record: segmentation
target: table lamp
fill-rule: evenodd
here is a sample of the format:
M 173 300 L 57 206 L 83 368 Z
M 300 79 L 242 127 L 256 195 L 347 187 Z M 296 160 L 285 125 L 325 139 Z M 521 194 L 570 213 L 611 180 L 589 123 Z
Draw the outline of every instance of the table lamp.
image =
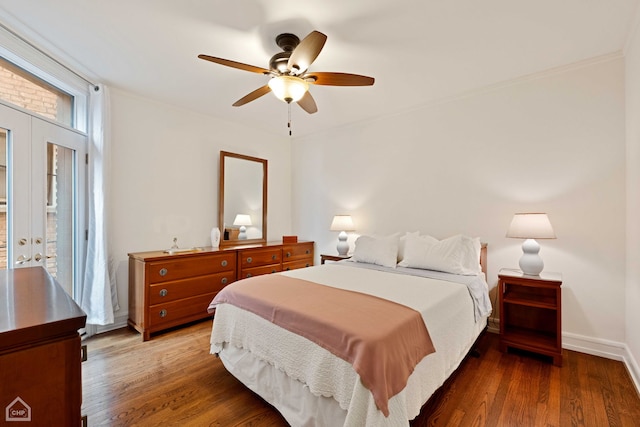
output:
M 555 239 L 556 236 L 546 213 L 516 213 L 513 218 L 507 233 L 505 237 L 512 238 L 520 238 L 525 240 L 522 246 L 523 254 L 519 261 L 520 268 L 525 275 L 536 276 L 543 270 L 544 264 L 542 259 L 539 255 L 540 246 L 535 239 Z
M 347 242 L 347 231 L 355 231 L 353 221 L 350 215 L 335 215 L 331 224 L 330 229 L 332 231 L 340 231 L 338 238 L 338 242 L 337 246 L 338 254 L 342 256 L 346 256 L 349 250 L 349 245 Z

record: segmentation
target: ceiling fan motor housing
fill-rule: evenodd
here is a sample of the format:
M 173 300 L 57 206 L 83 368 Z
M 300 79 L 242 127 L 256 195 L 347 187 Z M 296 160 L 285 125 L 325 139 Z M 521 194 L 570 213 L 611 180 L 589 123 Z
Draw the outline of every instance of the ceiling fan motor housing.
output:
M 281 74 L 288 74 L 288 62 L 293 50 L 297 47 L 301 40 L 296 35 L 289 33 L 278 34 L 275 40 L 277 45 L 284 51 L 279 52 L 272 56 L 269 62 L 270 69 Z

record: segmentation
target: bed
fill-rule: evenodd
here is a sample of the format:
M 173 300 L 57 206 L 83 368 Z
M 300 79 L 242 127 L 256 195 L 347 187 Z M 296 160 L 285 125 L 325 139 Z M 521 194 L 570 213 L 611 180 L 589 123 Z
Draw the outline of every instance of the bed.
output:
M 402 236 L 378 237 L 362 236 L 356 241 L 353 259 L 243 280 L 230 284 L 212 301 L 209 310 L 215 313 L 211 337 L 211 353 L 219 356 L 226 369 L 249 388 L 275 407 L 292 426 L 407 426 L 428 399 L 458 367 L 486 326 L 491 309 L 486 281 L 486 246 L 481 247 L 479 240 L 461 236 L 440 240 L 412 232 Z M 364 318 L 372 330 L 398 340 L 392 344 L 365 346 L 363 338 L 350 336 L 335 326 L 349 332 L 353 321 L 341 319 L 343 315 Z M 304 298 L 309 299 L 300 311 L 289 314 L 289 324 L 269 316 L 289 310 L 289 304 Z M 337 342 L 357 343 L 353 354 L 336 349 L 331 337 Z M 414 314 L 427 335 L 419 339 L 404 333 L 419 333 Z M 265 301 L 255 302 L 259 293 L 264 293 Z M 391 310 L 408 310 L 386 312 L 387 306 L 369 304 L 389 304 Z M 401 360 L 393 359 L 391 354 L 400 353 Z M 320 340 L 313 333 L 329 335 Z M 241 299 L 243 291 L 252 302 Z M 395 322 L 405 322 L 404 326 L 395 326 Z

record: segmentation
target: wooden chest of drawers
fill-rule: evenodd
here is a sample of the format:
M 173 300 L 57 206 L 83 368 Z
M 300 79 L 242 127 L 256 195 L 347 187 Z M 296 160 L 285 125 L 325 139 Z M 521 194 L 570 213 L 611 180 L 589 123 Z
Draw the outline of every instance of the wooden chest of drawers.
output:
M 42 266 L 0 271 L 0 350 L 0 399 L 2 411 L 0 425 L 34 426 L 51 425 L 77 427 L 85 425 L 81 419 L 82 390 L 81 339 L 77 329 L 85 327 L 86 315 Z
M 236 250 L 205 250 L 199 252 L 171 255 L 159 251 L 129 254 L 129 325 L 142 333 L 144 342 L 150 338 L 151 333 L 210 316 L 206 309 L 213 298 L 223 287 L 236 280 Z
M 129 325 L 142 333 L 143 341 L 149 340 L 152 333 L 208 317 L 207 308 L 210 302 L 223 287 L 238 279 L 311 266 L 314 259 L 314 242 L 304 242 L 286 244 L 275 242 L 246 246 L 238 246 L 215 250 L 209 248 L 194 252 L 170 255 L 161 251 L 129 253 Z

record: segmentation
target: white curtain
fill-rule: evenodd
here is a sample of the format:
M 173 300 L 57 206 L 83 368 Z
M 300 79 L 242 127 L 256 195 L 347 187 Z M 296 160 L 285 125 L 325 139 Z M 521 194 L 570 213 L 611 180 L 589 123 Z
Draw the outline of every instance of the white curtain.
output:
M 110 267 L 105 202 L 108 198 L 108 189 L 110 118 L 110 108 L 108 91 L 104 84 L 89 88 L 88 152 L 89 156 L 88 181 L 88 231 L 87 254 L 81 298 L 81 306 L 87 315 L 87 324 L 96 325 L 106 325 L 114 322 L 114 311 L 119 310 L 115 282 L 111 279 L 116 277 L 110 273 Z

